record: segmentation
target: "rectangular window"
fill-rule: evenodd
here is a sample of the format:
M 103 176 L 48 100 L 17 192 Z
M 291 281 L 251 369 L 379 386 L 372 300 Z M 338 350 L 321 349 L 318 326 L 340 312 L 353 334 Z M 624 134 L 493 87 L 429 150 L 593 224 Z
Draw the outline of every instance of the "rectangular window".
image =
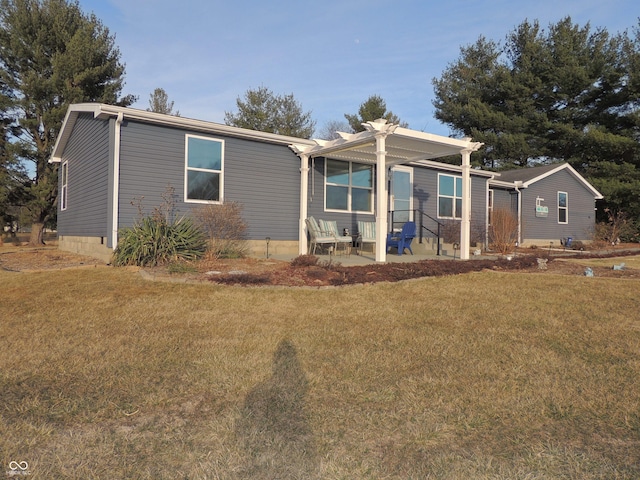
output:
M 558 192 L 558 223 L 564 224 L 568 224 L 568 194 L 565 192 Z
M 185 202 L 207 203 L 222 202 L 223 196 L 224 141 L 190 135 L 186 135 L 185 172 Z
M 462 177 L 443 174 L 438 174 L 438 217 L 445 218 L 450 218 L 461 219 L 462 207 Z
M 372 212 L 373 198 L 373 167 L 369 165 L 327 159 L 325 166 L 325 209 L 352 212 Z
M 62 163 L 61 172 L 61 193 L 60 198 L 61 206 L 61 210 L 66 210 L 67 206 L 68 184 L 68 162 L 66 161 Z

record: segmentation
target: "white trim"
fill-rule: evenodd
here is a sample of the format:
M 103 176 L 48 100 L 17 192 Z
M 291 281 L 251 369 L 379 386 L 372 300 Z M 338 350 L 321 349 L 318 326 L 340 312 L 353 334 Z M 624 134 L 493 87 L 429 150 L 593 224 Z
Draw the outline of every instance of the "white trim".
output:
M 62 163 L 61 168 L 61 184 L 60 201 L 61 211 L 65 211 L 68 207 L 68 173 L 69 175 L 68 166 L 68 160 Z
M 299 206 L 300 210 L 299 221 L 299 228 L 298 251 L 299 255 L 304 255 L 308 253 L 307 244 L 307 238 L 306 223 L 305 221 L 308 215 L 308 209 L 307 200 L 308 196 L 309 172 L 309 157 L 305 154 L 300 155 L 301 165 L 300 171 L 301 175 L 300 186 L 301 184 L 300 193 L 300 202 Z
M 476 151 L 483 145 L 468 138 L 458 139 L 426 133 L 399 127 L 393 124 L 389 124 L 383 119 L 363 123 L 365 131 L 353 134 L 339 132 L 340 138 L 328 141 L 324 140 L 314 140 L 315 145 L 305 148 L 304 152 L 312 158 L 319 157 L 329 157 L 339 160 L 351 160 L 360 163 L 378 164 L 378 146 L 377 139 L 380 134 L 386 135 L 385 144 L 385 165 L 405 164 L 413 162 L 420 162 L 442 157 L 461 154 L 463 150 Z
M 461 174 L 463 169 L 461 165 L 450 164 L 429 160 L 421 160 L 419 161 L 410 162 L 406 164 L 409 165 L 418 166 L 435 169 L 441 171 L 447 171 Z M 493 184 L 495 182 L 504 184 L 506 186 L 513 186 L 512 182 L 493 181 L 492 178 L 500 175 L 499 173 L 472 168 L 469 173 L 473 176 L 480 176 L 490 178 Z
M 387 171 L 386 156 L 386 143 L 387 135 L 395 129 L 395 125 L 390 125 L 386 131 L 383 127 L 375 136 L 376 142 L 376 168 L 375 172 L 376 184 L 376 231 L 375 258 L 376 262 L 385 262 L 387 250 L 386 245 L 386 233 L 388 225 L 387 211 L 388 211 Z
M 521 182 L 515 181 L 515 190 L 517 193 L 517 197 L 518 201 L 517 206 L 517 224 L 518 228 L 517 237 L 518 244 L 522 244 L 522 193 L 520 189 L 522 187 Z
M 122 112 L 117 115 L 115 122 L 113 170 L 113 176 L 112 225 L 112 248 L 115 252 L 118 244 L 119 206 L 119 179 L 120 171 L 121 127 L 124 116 Z
M 450 220 L 462 220 L 462 215 L 463 205 L 460 212 L 456 211 L 456 200 L 458 199 L 463 200 L 464 189 L 461 183 L 459 193 L 456 185 L 456 179 L 463 180 L 462 175 L 458 175 L 438 172 L 437 176 L 436 201 L 436 218 Z M 440 190 L 440 177 L 449 177 L 454 179 L 454 192 L 453 196 L 445 195 L 441 195 Z M 444 198 L 449 198 L 453 199 L 452 210 L 453 216 L 445 216 L 440 214 L 440 203 L 439 201 L 441 196 Z M 455 216 L 458 212 L 459 216 Z M 457 196 L 458 192 L 460 196 Z
M 589 190 L 593 195 L 597 199 L 602 199 L 603 195 L 598 191 L 577 172 L 571 165 L 567 163 L 559 164 L 558 167 L 550 170 L 536 177 L 525 182 L 521 185 L 526 188 L 527 187 L 562 170 L 566 169 L 571 174 Z
M 392 176 L 390 198 L 390 206 L 395 212 L 395 197 L 394 184 L 393 177 L 395 173 L 393 172 L 399 172 L 408 173 L 410 181 L 409 204 L 409 221 L 414 221 L 413 214 L 414 196 L 413 192 L 414 178 L 414 171 L 413 167 L 407 166 L 396 165 L 391 168 Z
M 470 156 L 473 150 L 469 149 L 461 150 L 462 160 L 462 208 L 461 217 L 462 215 L 460 234 L 460 260 L 468 260 L 470 255 L 471 221 L 471 197 Z
M 184 193 L 183 198 L 185 203 L 216 204 L 222 204 L 224 197 L 224 167 L 225 145 L 224 140 L 215 138 L 189 134 L 185 134 L 185 146 L 184 169 Z M 220 170 L 213 169 L 190 167 L 188 166 L 189 154 L 189 139 L 191 138 L 213 142 L 220 144 Z M 188 171 L 197 171 L 209 173 L 219 173 L 219 185 L 218 200 L 209 200 L 188 198 Z
M 507 188 L 513 188 L 515 184 L 520 188 L 527 188 L 531 185 L 560 171 L 565 169 L 579 181 L 586 189 L 590 191 L 596 200 L 604 198 L 602 194 L 597 190 L 581 175 L 572 167 L 567 163 L 561 163 L 557 167 L 547 171 L 546 172 L 524 182 L 518 180 L 518 181 L 511 182 L 494 179 L 489 180 L 492 185 Z M 522 169 L 523 173 L 527 171 L 527 169 Z M 495 173 L 495 175 L 500 175 L 499 173 Z
M 557 191 L 557 213 L 556 215 L 558 224 L 569 224 L 569 211 L 568 192 L 564 191 Z M 560 197 L 561 193 L 565 195 L 565 206 L 563 207 L 560 206 Z M 561 209 L 565 211 L 565 217 L 566 221 L 560 221 L 560 213 Z
M 200 132 L 204 134 L 223 135 L 288 146 L 292 144 L 305 145 L 307 148 L 318 144 L 310 140 L 229 126 L 217 123 L 151 112 L 125 107 L 96 103 L 80 103 L 70 105 L 53 149 L 49 163 L 59 163 L 76 121 L 80 113 L 93 113 L 94 118 L 106 119 L 110 117 L 116 117 L 122 114 L 123 118 L 148 123 L 177 127 Z
M 374 170 L 373 166 L 363 163 L 353 161 L 339 160 L 331 158 L 326 158 L 324 164 L 324 212 L 349 213 L 354 213 L 373 214 L 374 212 L 375 195 L 374 186 Z M 347 210 L 342 209 L 328 208 L 327 205 L 327 186 L 334 186 L 348 189 L 347 198 Z M 332 183 L 327 181 L 327 170 L 329 161 L 344 163 L 348 164 L 348 184 L 344 184 Z M 354 186 L 352 182 L 353 168 L 353 164 L 362 165 L 369 168 L 371 173 L 371 186 L 367 188 L 367 187 Z M 370 194 L 370 210 L 352 210 L 352 193 L 354 188 L 362 190 L 368 190 Z
M 514 188 L 514 186 L 518 186 L 520 188 L 526 188 L 521 183 L 521 181 L 510 182 L 497 180 L 495 179 L 489 179 L 489 182 L 488 182 L 491 187 L 500 187 L 509 189 L 510 188 Z
M 495 193 L 494 189 L 490 187 L 489 182 L 486 182 L 485 191 L 486 189 L 485 200 L 486 204 L 485 209 L 485 237 L 484 241 L 485 245 L 489 245 L 489 229 L 491 224 L 489 219 L 492 219 L 495 205 Z

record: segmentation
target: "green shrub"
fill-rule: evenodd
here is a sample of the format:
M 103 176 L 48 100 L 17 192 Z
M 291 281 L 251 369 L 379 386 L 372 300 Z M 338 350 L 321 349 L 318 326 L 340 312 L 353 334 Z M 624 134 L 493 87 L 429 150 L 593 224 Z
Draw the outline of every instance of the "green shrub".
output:
M 207 244 L 206 238 L 202 231 L 196 226 L 191 218 L 183 217 L 174 222 L 170 222 L 164 217 L 160 215 L 146 216 L 131 228 L 123 229 L 120 234 L 120 240 L 113 257 L 113 264 L 117 266 L 135 265 L 142 266 L 154 266 L 171 262 L 195 260 L 201 257 L 205 252 Z

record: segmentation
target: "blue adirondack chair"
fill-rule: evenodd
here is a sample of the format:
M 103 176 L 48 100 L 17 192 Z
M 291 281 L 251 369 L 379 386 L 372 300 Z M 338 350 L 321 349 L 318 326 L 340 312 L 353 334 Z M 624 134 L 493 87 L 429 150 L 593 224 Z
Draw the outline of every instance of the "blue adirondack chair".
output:
M 403 226 L 401 232 L 389 233 L 387 237 L 386 247 L 388 252 L 391 247 L 396 247 L 399 255 L 403 254 L 405 249 L 408 249 L 413 256 L 411 244 L 416 235 L 416 226 L 415 222 L 406 222 Z

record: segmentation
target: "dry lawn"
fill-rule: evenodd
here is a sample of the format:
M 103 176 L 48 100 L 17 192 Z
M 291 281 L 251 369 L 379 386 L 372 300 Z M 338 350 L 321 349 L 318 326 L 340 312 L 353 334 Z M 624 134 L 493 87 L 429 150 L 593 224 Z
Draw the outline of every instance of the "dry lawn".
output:
M 11 461 L 27 461 L 31 478 L 226 479 L 360 479 L 476 479 L 632 479 L 640 477 L 640 279 L 486 272 L 411 281 L 319 290 L 287 288 L 256 288 L 148 282 L 129 269 L 84 268 L 24 273 L 0 271 L 0 400 L 0 460 L 5 471 Z

